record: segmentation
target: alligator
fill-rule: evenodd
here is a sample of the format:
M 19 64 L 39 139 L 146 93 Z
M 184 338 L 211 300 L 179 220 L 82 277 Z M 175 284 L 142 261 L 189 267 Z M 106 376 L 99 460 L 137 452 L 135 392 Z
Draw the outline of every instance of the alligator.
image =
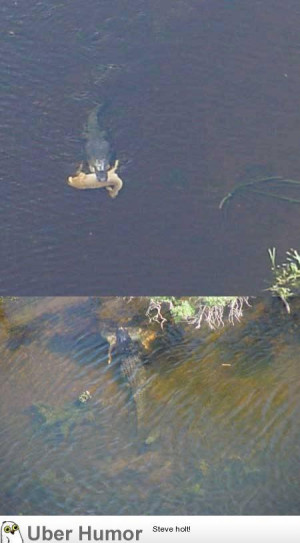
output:
M 116 172 L 119 164 L 119 160 L 114 160 L 114 156 L 107 138 L 107 134 L 105 130 L 101 130 L 99 125 L 98 118 L 99 113 L 103 111 L 105 105 L 99 105 L 90 112 L 85 129 L 84 134 L 86 141 L 85 150 L 89 173 L 86 173 L 82 170 L 83 164 L 81 164 L 75 175 L 68 178 L 68 184 L 73 187 L 79 189 L 106 188 L 111 198 L 115 198 L 124 184 Z
M 99 182 L 107 181 L 108 176 L 108 172 L 112 158 L 112 154 L 110 145 L 107 140 L 107 136 L 106 131 L 100 129 L 98 119 L 99 112 L 103 110 L 103 106 L 98 106 L 89 113 L 85 132 L 86 144 L 86 152 L 89 169 L 91 173 L 95 173 Z
M 145 415 L 147 407 L 145 395 L 145 390 L 148 379 L 148 377 L 142 358 L 142 353 L 140 344 L 136 341 L 133 341 L 128 332 L 125 328 L 119 327 L 116 332 L 116 342 L 112 352 L 114 358 L 117 354 L 120 358 L 120 371 L 122 378 L 126 381 L 129 386 L 131 395 L 133 399 L 135 407 L 137 434 L 140 438 L 144 430 L 145 422 Z

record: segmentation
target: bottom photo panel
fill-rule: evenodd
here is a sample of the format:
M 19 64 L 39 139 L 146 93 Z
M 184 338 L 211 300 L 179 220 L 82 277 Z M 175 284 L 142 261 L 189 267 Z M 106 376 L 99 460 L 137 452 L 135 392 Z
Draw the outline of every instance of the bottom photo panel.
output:
M 6 297 L 0 299 L 0 515 L 164 515 L 177 516 L 200 515 L 300 515 L 300 296 L 286 299 L 269 295 L 260 298 L 242 297 L 35 297 L 30 298 Z

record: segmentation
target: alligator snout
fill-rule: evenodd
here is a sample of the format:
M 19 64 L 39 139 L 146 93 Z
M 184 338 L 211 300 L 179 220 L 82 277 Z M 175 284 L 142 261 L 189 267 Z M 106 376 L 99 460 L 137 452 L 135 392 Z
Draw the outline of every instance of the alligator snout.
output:
M 108 179 L 108 174 L 107 170 L 97 170 L 95 171 L 98 181 L 102 182 L 106 182 Z

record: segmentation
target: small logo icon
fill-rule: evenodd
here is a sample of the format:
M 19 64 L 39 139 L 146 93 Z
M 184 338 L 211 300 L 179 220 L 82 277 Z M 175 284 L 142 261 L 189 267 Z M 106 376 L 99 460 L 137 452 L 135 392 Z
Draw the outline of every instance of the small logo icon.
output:
M 12 521 L 5 521 L 2 523 L 1 532 L 1 543 L 24 543 L 23 540 L 18 524 Z

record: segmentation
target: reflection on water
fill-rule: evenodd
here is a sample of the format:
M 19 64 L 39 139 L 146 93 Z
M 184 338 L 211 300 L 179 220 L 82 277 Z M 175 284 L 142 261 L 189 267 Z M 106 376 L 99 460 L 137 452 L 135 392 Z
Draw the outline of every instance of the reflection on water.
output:
M 294 302 L 294 312 L 289 316 L 279 304 L 268 305 L 257 300 L 239 324 L 213 332 L 205 328 L 161 332 L 155 325 L 146 326 L 144 318 L 146 300 L 138 299 L 129 302 L 119 299 L 67 298 L 36 298 L 5 302 L 1 316 L 0 343 L 1 358 L 0 373 L 1 420 L 0 425 L 0 505 L 2 513 L 34 514 L 300 514 L 298 459 L 300 451 L 299 300 Z M 145 386 L 142 396 L 144 409 L 137 425 L 136 406 L 129 387 L 119 370 L 125 356 L 113 350 L 112 363 L 108 365 L 109 337 L 118 326 L 125 326 L 131 332 L 142 328 L 146 362 L 143 366 Z M 83 405 L 78 402 L 79 395 L 88 389 L 93 397 Z

